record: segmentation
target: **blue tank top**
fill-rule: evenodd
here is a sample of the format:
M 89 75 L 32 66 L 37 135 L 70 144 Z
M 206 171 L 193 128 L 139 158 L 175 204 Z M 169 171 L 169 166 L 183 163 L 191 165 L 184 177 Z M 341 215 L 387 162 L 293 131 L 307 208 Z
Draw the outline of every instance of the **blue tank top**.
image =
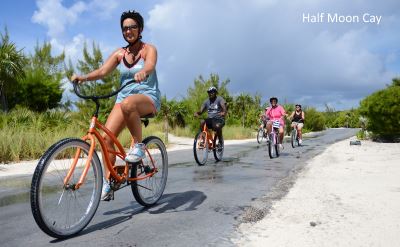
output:
M 122 101 L 127 97 L 133 94 L 143 94 L 149 96 L 152 100 L 157 111 L 159 111 L 161 106 L 160 93 L 158 86 L 158 81 L 155 69 L 144 82 L 143 80 L 141 83 L 134 83 L 127 86 L 120 92 L 119 92 L 117 96 L 116 103 L 120 103 Z M 144 59 L 140 57 L 140 59 L 133 67 L 129 68 L 125 65 L 122 58 L 117 68 L 120 73 L 120 82 L 121 86 L 122 86 L 129 82 L 133 80 L 135 73 L 141 70 L 144 66 Z

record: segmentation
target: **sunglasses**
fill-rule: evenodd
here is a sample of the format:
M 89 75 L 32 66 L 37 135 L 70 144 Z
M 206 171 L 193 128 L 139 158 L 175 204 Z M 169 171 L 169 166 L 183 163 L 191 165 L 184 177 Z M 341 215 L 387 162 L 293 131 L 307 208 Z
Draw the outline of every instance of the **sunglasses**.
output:
M 132 25 L 130 26 L 123 26 L 122 29 L 123 32 L 127 32 L 129 30 L 136 30 L 140 27 L 137 25 Z

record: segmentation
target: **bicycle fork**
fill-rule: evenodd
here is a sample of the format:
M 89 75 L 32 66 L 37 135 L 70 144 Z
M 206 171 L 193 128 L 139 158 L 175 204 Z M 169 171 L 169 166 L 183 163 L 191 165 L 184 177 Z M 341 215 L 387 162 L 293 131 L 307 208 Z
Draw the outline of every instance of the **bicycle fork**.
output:
M 81 185 L 82 185 L 87 174 L 89 170 L 91 161 L 94 153 L 96 144 L 95 140 L 92 135 L 88 137 L 91 141 L 91 143 L 87 159 L 82 173 L 77 183 L 75 184 L 69 184 L 71 177 L 74 172 L 80 156 L 82 151 L 79 147 L 75 154 L 74 159 L 66 177 L 64 179 L 64 188 L 68 190 L 69 189 L 75 190 L 79 189 Z

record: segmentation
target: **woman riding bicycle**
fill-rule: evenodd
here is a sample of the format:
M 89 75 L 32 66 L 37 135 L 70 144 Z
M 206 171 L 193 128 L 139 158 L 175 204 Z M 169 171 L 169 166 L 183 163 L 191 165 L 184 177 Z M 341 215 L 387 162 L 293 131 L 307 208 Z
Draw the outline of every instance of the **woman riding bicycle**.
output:
M 301 146 L 302 142 L 302 130 L 304 123 L 304 112 L 303 112 L 300 104 L 296 104 L 295 107 L 295 111 L 290 115 L 291 123 L 292 128 L 296 127 L 297 128 L 299 141 L 298 141 Z
M 201 121 L 200 128 L 202 131 L 204 124 L 207 124 L 207 128 L 212 129 L 216 131 L 220 144 L 224 143 L 223 142 L 222 133 L 222 128 L 225 124 L 226 106 L 226 102 L 221 96 L 217 96 L 218 91 L 217 91 L 216 87 L 212 86 L 207 91 L 209 98 L 202 104 L 200 111 L 193 113 L 197 117 L 202 114 L 206 109 L 208 114 L 207 119 Z
M 144 145 L 142 143 L 142 135 L 141 116 L 155 114 L 160 108 L 160 94 L 156 72 L 157 52 L 156 48 L 152 45 L 141 41 L 144 24 L 143 17 L 137 12 L 133 10 L 121 13 L 120 24 L 123 37 L 128 44 L 127 46 L 120 48 L 113 52 L 101 67 L 85 75 L 73 75 L 70 81 L 77 81 L 81 83 L 100 79 L 111 73 L 114 69 L 118 68 L 121 76 L 120 80 L 121 86 L 133 80 L 137 82 L 129 85 L 122 90 L 117 96 L 116 102 L 106 122 L 105 126 L 117 137 L 126 126 L 128 128 L 135 142 L 134 146 L 128 153 L 125 159 L 128 162 L 138 162 L 145 156 Z M 102 199 L 106 200 L 112 192 L 108 182 L 104 180 L 102 195 Z M 109 150 L 115 150 L 112 140 L 107 135 L 103 135 Z M 105 178 L 109 178 L 109 171 L 105 171 Z M 115 156 L 109 158 L 115 163 Z
M 283 149 L 283 145 L 282 144 L 284 136 L 284 127 L 285 123 L 284 118 L 286 116 L 286 112 L 282 106 L 277 104 L 279 100 L 275 97 L 271 97 L 270 100 L 271 106 L 267 108 L 265 112 L 265 116 L 268 117 L 267 128 L 268 134 L 271 133 L 272 129 L 272 123 L 277 120 L 280 122 L 279 133 L 279 145 L 281 149 Z

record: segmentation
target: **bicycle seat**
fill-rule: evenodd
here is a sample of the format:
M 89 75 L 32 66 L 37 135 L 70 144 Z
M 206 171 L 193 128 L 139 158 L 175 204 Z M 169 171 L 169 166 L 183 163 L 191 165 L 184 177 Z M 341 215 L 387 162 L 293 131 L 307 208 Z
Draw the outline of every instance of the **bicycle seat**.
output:
M 148 114 L 140 117 L 143 118 L 147 118 L 145 119 L 150 118 L 154 118 L 155 116 L 155 114 L 153 113 L 149 113 L 151 114 Z
M 148 114 L 143 116 L 141 116 L 141 122 L 143 122 L 144 126 L 147 127 L 149 123 L 149 119 L 148 121 L 149 118 L 154 118 L 155 116 L 155 114 L 153 113 Z

